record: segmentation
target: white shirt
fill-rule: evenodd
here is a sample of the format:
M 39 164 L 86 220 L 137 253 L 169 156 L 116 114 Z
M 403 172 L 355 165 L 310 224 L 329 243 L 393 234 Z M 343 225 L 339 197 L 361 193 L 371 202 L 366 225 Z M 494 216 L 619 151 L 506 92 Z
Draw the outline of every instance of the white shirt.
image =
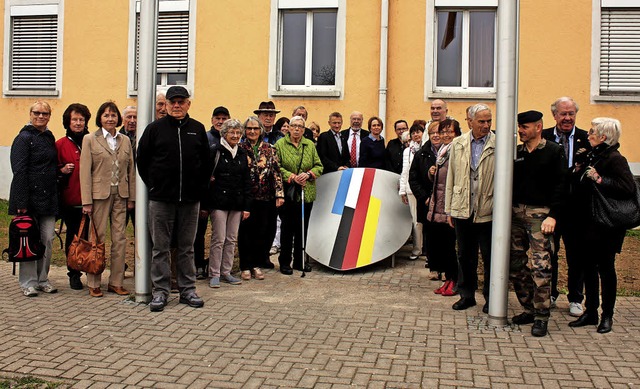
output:
M 101 127 L 103 135 L 109 146 L 112 151 L 116 151 L 115 150 L 117 146 L 117 137 L 121 134 L 117 131 L 115 132 L 115 136 L 112 136 L 108 131 Z

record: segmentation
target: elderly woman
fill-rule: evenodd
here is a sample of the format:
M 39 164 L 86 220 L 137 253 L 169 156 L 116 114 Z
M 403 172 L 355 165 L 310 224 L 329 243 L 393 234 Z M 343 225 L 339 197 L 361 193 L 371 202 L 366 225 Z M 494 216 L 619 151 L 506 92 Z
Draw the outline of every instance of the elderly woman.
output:
M 401 134 L 401 139 L 409 135 L 409 146 L 404 149 L 403 156 L 402 172 L 400 177 L 399 188 L 399 194 L 403 203 L 409 205 L 412 218 L 413 228 L 413 249 L 409 259 L 414 260 L 418 258 L 422 253 L 423 248 L 422 223 L 418 221 L 417 209 L 416 207 L 417 203 L 416 198 L 413 194 L 408 182 L 409 170 L 415 154 L 420 149 L 423 130 L 422 126 L 417 125 L 413 125 L 409 131 Z
M 618 120 L 610 118 L 594 118 L 587 138 L 593 150 L 585 154 L 584 150 L 579 150 L 576 156 L 576 165 L 572 174 L 572 180 L 576 209 L 580 211 L 575 213 L 579 219 L 575 224 L 583 226 L 583 232 L 580 236 L 582 241 L 577 244 L 581 251 L 580 256 L 584 262 L 586 299 L 585 312 L 576 320 L 569 323 L 572 328 L 598 324 L 599 292 L 599 282 L 602 286 L 602 316 L 597 329 L 597 333 L 606 333 L 612 330 L 614 308 L 616 299 L 617 281 L 615 266 L 615 257 L 621 250 L 626 231 L 625 227 L 607 227 L 596 223 L 591 202 L 595 191 L 599 190 L 607 198 L 624 200 L 634 196 L 636 188 L 627 160 L 618 151 L 621 132 L 621 125 Z
M 285 198 L 285 203 L 280 209 L 280 216 L 282 221 L 281 230 L 281 249 L 279 258 L 280 270 L 282 274 L 289 275 L 293 274 L 291 263 L 293 250 L 293 269 L 310 272 L 311 268 L 307 262 L 303 269 L 302 258 L 302 227 L 306 238 L 310 213 L 316 193 L 315 181 L 322 173 L 323 167 L 313 142 L 303 136 L 305 129 L 305 120 L 300 116 L 294 116 L 290 122 L 290 130 L 288 135 L 276 142 L 275 146 L 280 163 L 285 190 L 293 186 L 297 191 L 293 199 Z M 302 204 L 304 200 L 304 227 L 302 223 Z
M 58 167 L 61 177 L 59 181 L 61 193 L 61 210 L 60 214 L 67 227 L 64 252 L 68 254 L 68 249 L 78 231 L 82 215 L 82 203 L 80 187 L 80 169 L 79 169 L 83 138 L 88 132 L 88 123 L 91 117 L 89 109 L 84 104 L 74 103 L 69 105 L 63 114 L 63 126 L 66 130 L 66 134 L 56 142 L 56 146 L 58 154 Z M 82 291 L 81 272 L 68 267 L 68 276 L 71 289 Z
M 383 123 L 380 118 L 373 116 L 368 121 L 368 128 L 370 132 L 368 136 L 362 139 L 360 147 L 360 158 L 358 166 L 361 167 L 365 167 L 383 169 L 387 168 L 385 143 L 381 134 L 383 130 Z
M 426 244 L 427 253 L 429 260 L 430 270 L 445 274 L 445 283 L 433 292 L 445 296 L 453 296 L 457 294 L 456 285 L 458 274 L 458 267 L 456 251 L 456 238 L 455 231 L 449 223 L 445 210 L 445 193 L 451 143 L 454 138 L 461 135 L 460 124 L 455 120 L 447 119 L 439 123 L 438 131 L 442 144 L 436 156 L 436 163 L 428 169 L 429 178 L 433 183 L 433 189 L 428 204 L 426 228 L 429 238 Z
M 262 135 L 264 128 L 256 116 L 251 116 L 244 122 L 245 134 L 245 140 L 239 146 L 247 152 L 250 169 L 252 186 L 251 192 L 253 199 L 250 210 L 250 217 L 241 222 L 238 237 L 238 248 L 240 260 L 241 276 L 242 280 L 250 280 L 252 276 L 259 280 L 265 279 L 260 267 L 269 262 L 269 253 L 275 232 L 277 214 L 277 210 L 284 202 L 284 195 L 279 163 L 274 146 L 262 141 Z
M 430 179 L 428 173 L 431 167 L 436 163 L 438 151 L 441 145 L 441 140 L 438 131 L 439 122 L 432 122 L 427 127 L 429 139 L 420 149 L 415 155 L 410 167 L 409 176 L 409 185 L 417 201 L 416 208 L 419 222 L 423 223 L 423 248 L 426 247 L 427 238 L 428 234 L 426 230 L 426 217 L 428 210 L 428 203 L 433 187 L 433 183 Z M 430 275 L 430 279 L 434 280 L 438 280 L 442 277 L 433 270 Z M 427 266 L 429 261 L 427 257 Z
M 128 137 L 116 131 L 122 123 L 122 116 L 116 104 L 110 100 L 100 106 L 96 115 L 97 131 L 84 137 L 82 144 L 80 179 L 83 213 L 91 215 L 97 230 L 97 241 L 105 242 L 107 226 L 110 222 L 111 240 L 110 273 L 107 291 L 121 295 L 129 295 L 128 290 L 123 287 L 126 247 L 126 209 L 134 209 L 135 193 L 135 171 L 132 147 Z M 91 297 L 102 297 L 101 284 L 101 274 L 87 274 L 87 282 Z
M 58 291 L 49 281 L 48 276 L 52 251 L 52 241 L 54 236 L 55 216 L 58 212 L 57 177 L 57 154 L 54 136 L 48 128 L 48 124 L 51 114 L 51 107 L 45 101 L 37 101 L 30 108 L 30 122 L 22 128 L 14 140 L 10 152 L 10 158 L 13 175 L 11 184 L 8 213 L 12 215 L 20 215 L 29 214 L 37 221 L 40 227 L 40 239 L 45 248 L 42 258 L 36 261 L 24 262 L 19 263 L 19 282 L 25 296 L 34 297 L 38 295 L 38 291 L 49 293 L 54 293 Z
M 235 119 L 229 119 L 224 122 L 220 131 L 221 136 L 220 143 L 213 155 L 214 165 L 208 199 L 212 228 L 209 261 L 209 286 L 213 288 L 219 288 L 221 280 L 232 285 L 238 285 L 243 282 L 231 274 L 239 228 L 241 221 L 250 217 L 251 195 L 252 187 L 248 159 L 246 149 L 239 147 L 240 140 L 244 134 L 244 128 L 241 122 Z

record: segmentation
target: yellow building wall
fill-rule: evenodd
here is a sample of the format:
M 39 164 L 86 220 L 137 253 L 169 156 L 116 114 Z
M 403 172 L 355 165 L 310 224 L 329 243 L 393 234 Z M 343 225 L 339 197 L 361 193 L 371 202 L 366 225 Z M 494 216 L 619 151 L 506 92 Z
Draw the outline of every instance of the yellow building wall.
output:
M 327 121 L 329 113 L 339 110 L 344 116 L 344 128 L 348 127 L 348 114 L 354 110 L 363 111 L 365 119 L 378 113 L 380 22 L 380 0 L 346 0 L 346 38 L 344 92 L 340 98 L 270 98 L 268 94 L 269 58 L 271 27 L 270 22 L 271 2 L 267 0 L 197 0 L 194 93 L 190 115 L 208 126 L 212 108 L 223 104 L 230 109 L 232 116 L 242 119 L 251 114 L 261 101 L 273 100 L 283 116 L 290 117 L 293 107 L 303 104 L 309 109 L 309 120 L 318 122 L 323 131 L 328 129 Z M 624 103 L 590 103 L 592 0 L 539 0 L 521 2 L 519 90 L 519 110 L 536 109 L 544 113 L 545 127 L 554 124 L 549 107 L 552 101 L 563 95 L 570 95 L 580 104 L 577 125 L 588 130 L 590 119 L 596 116 L 614 116 L 623 122 L 622 151 L 631 162 L 640 161 L 640 133 L 635 127 L 640 105 Z M 50 126 L 57 138 L 63 135 L 61 116 L 67 104 L 82 101 L 94 113 L 102 102 L 113 99 L 121 108 L 136 102 L 127 95 L 127 82 L 130 0 L 65 0 L 62 89 L 60 98 L 44 98 L 54 107 Z M 426 21 L 426 1 L 390 0 L 389 15 L 388 82 L 386 124 L 387 139 L 394 138 L 392 123 L 402 117 L 411 123 L 416 118 L 428 119 L 430 102 L 425 97 L 425 52 L 433 48 L 425 40 L 425 28 L 432 28 L 432 21 Z M 28 120 L 28 108 L 36 97 L 5 97 L 0 99 L 0 111 L 4 120 L 0 138 L 0 145 L 9 146 L 17 132 Z M 462 122 L 466 106 L 479 101 L 448 99 L 450 115 Z M 4 19 L 0 18 L 0 31 L 4 31 Z M 495 107 L 494 100 L 483 100 L 491 106 Z M 0 6 L 4 15 L 4 1 Z

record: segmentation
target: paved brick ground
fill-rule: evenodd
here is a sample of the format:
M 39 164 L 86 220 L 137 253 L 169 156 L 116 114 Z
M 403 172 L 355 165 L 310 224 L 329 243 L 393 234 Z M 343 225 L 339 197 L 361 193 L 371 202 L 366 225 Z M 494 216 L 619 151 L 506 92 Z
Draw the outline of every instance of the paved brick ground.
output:
M 449 308 L 456 298 L 433 295 L 437 282 L 429 281 L 422 262 L 398 259 L 393 270 L 382 263 L 364 271 L 338 273 L 315 266 L 305 279 L 297 272 L 291 277 L 270 270 L 263 281 L 251 281 L 239 286 L 224 285 L 218 290 L 208 288 L 205 281 L 198 281 L 198 289 L 206 304 L 203 309 L 193 309 L 179 303 L 175 294 L 164 312 L 156 313 L 111 293 L 100 299 L 90 298 L 87 291 L 69 290 L 64 269 L 52 269 L 51 281 L 61 289 L 58 294 L 24 298 L 7 262 L 0 263 L 0 376 L 30 375 L 67 383 L 71 387 L 113 388 L 130 387 L 183 388 L 217 387 L 271 388 L 276 387 L 317 388 L 363 387 L 379 388 L 460 387 L 485 388 L 595 388 L 640 386 L 640 298 L 618 298 L 613 333 L 598 335 L 594 327 L 577 329 L 568 328 L 567 300 L 561 296 L 558 309 L 553 311 L 549 337 L 531 338 L 530 327 L 487 328 L 485 316 L 481 312 L 482 297 L 477 297 L 480 305 L 460 313 Z M 517 302 L 512 294 L 509 315 L 517 313 Z M 126 278 L 125 286 L 133 288 L 133 278 Z

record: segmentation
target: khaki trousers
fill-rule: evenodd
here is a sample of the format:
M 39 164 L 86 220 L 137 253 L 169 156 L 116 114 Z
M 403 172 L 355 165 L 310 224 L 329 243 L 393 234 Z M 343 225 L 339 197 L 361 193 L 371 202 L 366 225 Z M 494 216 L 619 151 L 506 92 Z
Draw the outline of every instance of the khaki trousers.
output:
M 106 200 L 93 200 L 93 207 L 92 216 L 96 227 L 99 242 L 106 242 L 106 236 L 107 224 L 111 219 L 111 243 L 110 268 L 109 285 L 118 287 L 123 286 L 126 248 L 126 237 L 125 233 L 126 225 L 126 208 L 127 200 L 119 196 L 117 186 L 112 186 L 110 195 Z M 87 274 L 87 283 L 89 287 L 94 288 L 100 287 L 101 281 L 101 275 Z

